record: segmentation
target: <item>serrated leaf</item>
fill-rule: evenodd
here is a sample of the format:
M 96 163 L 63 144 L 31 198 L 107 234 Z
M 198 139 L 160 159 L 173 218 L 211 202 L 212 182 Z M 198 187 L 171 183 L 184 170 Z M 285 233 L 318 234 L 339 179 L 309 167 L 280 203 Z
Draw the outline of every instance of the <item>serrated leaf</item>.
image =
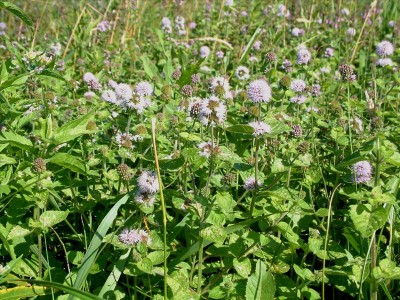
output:
M 8 156 L 4 154 L 0 154 L 0 167 L 7 164 L 14 164 L 18 162 L 13 158 L 9 157 Z
M 88 121 L 92 119 L 96 111 L 92 111 L 87 114 L 75 120 L 69 122 L 58 128 L 54 135 L 52 140 L 53 144 L 61 144 L 67 142 L 76 138 L 82 135 L 87 134 L 95 133 L 97 130 L 89 130 L 86 128 Z
M 244 124 L 239 124 L 237 125 L 233 125 L 226 128 L 225 130 L 229 132 L 236 133 L 252 135 L 254 132 L 254 128 L 248 125 Z
M 257 260 L 255 273 L 248 278 L 246 288 L 246 300 L 273 300 L 274 298 L 276 288 L 274 279 L 270 271 L 267 272 L 265 264 L 261 260 Z
M 17 6 L 9 2 L 0 2 L 0 7 L 9 11 L 19 18 L 27 25 L 32 28 L 33 28 L 34 23 L 33 22 L 29 16 Z
M 48 160 L 48 162 L 53 163 L 68 169 L 77 173 L 84 174 L 86 173 L 84 164 L 81 160 L 74 156 L 69 154 L 65 153 L 58 152 L 52 157 Z
M 143 272 L 149 274 L 153 274 L 153 265 L 152 261 L 148 258 L 143 258 L 142 260 L 137 263 L 137 268 Z
M 17 225 L 13 227 L 7 236 L 7 240 L 11 240 L 17 238 L 23 237 L 30 234 L 31 232 L 32 231 L 19 225 Z
M 385 224 L 387 219 L 388 211 L 382 207 L 378 207 L 373 210 L 371 204 L 360 204 L 358 205 L 350 205 L 350 217 L 354 224 L 356 229 L 360 232 L 363 237 L 370 237 L 374 231 L 380 228 Z
M 57 224 L 65 220 L 67 217 L 69 213 L 69 211 L 46 211 L 40 215 L 39 220 L 41 223 L 43 227 L 52 227 Z
M 159 77 L 159 72 L 157 66 L 149 59 L 147 55 L 142 55 L 140 58 L 143 64 L 143 67 L 146 74 L 149 78 L 151 80 L 153 80 L 154 77 Z
M 2 144 L 7 143 L 24 150 L 31 151 L 33 146 L 31 141 L 28 139 L 22 136 L 12 132 L 11 132 L 6 131 L 1 133 L 0 138 L 0 144 Z
M 220 226 L 212 225 L 200 231 L 200 236 L 210 241 L 220 244 L 222 244 L 227 236 L 227 234 L 222 226 Z
M 163 263 L 164 261 L 164 251 L 153 251 L 148 254 L 147 257 L 148 258 L 151 260 L 153 265 L 157 265 Z M 167 252 L 167 257 L 169 256 L 169 252 Z
M 241 259 L 235 258 L 233 260 L 233 265 L 237 273 L 241 276 L 245 278 L 246 278 L 250 275 L 251 271 L 251 262 L 249 258 L 245 257 L 243 258 L 239 258 Z

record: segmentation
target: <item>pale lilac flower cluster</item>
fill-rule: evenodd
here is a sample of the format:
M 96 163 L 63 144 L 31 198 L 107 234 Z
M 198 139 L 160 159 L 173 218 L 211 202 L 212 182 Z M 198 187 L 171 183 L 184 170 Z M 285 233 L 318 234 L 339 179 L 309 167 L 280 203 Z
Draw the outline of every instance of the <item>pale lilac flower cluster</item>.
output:
M 200 58 L 205 58 L 209 56 L 210 54 L 210 48 L 207 46 L 202 46 L 200 49 Z
M 99 83 L 99 81 L 95 75 L 89 72 L 88 72 L 83 75 L 83 81 L 88 85 L 89 89 L 98 90 L 103 86 Z
M 388 58 L 380 58 L 376 61 L 376 65 L 379 66 L 383 67 L 387 66 L 391 66 L 393 63 L 392 59 Z
M 61 53 L 61 45 L 58 41 L 57 43 L 55 43 L 51 45 L 50 46 L 50 52 L 54 54 L 55 55 L 60 55 Z
M 107 83 L 113 90 L 105 90 L 101 96 L 104 101 L 109 102 L 122 107 L 124 109 L 134 109 L 138 114 L 142 114 L 145 108 L 149 107 L 151 104 L 151 100 L 147 97 L 152 95 L 153 91 L 153 88 L 150 83 L 144 81 L 137 84 L 133 91 L 129 84 L 122 83 L 118 83 L 112 80 Z
M 311 59 L 311 53 L 304 47 L 299 47 L 297 54 L 297 58 L 296 62 L 299 64 L 308 64 L 308 63 Z
M 224 53 L 223 51 L 217 51 L 216 54 L 217 58 L 221 60 L 222 59 L 223 59 L 225 54 Z
M 146 245 L 147 246 L 151 244 L 151 238 L 149 234 L 144 230 L 135 229 L 131 229 L 125 228 L 118 236 L 119 241 L 127 246 L 133 246 L 139 244 L 137 243 L 142 243 Z
M 348 28 L 346 31 L 347 36 L 352 37 L 356 35 L 356 30 L 353 28 Z
M 180 16 L 177 16 L 175 19 L 175 28 L 177 29 L 178 35 L 182 36 L 187 34 L 185 27 L 185 21 L 184 17 Z
M 297 95 L 293 97 L 290 98 L 290 102 L 298 104 L 301 104 L 305 102 L 306 100 L 306 96 L 302 95 L 306 88 L 306 84 L 303 80 L 299 79 L 292 80 L 290 88 L 297 93 Z
M 258 51 L 259 50 L 261 49 L 261 44 L 262 44 L 260 40 L 256 40 L 253 45 L 253 49 Z
M 232 7 L 234 5 L 234 1 L 232 0 L 226 0 L 225 2 L 225 6 L 228 7 Z
M 161 22 L 161 26 L 163 31 L 170 34 L 171 32 L 172 34 L 172 29 L 171 20 L 167 17 L 163 17 Z
M 286 18 L 290 17 L 290 12 L 286 7 L 284 4 L 279 4 L 278 9 L 277 17 L 278 16 L 282 16 Z
M 241 81 L 246 80 L 250 78 L 250 72 L 248 68 L 244 66 L 240 66 L 236 69 L 235 73 L 236 77 Z
M 293 68 L 292 70 L 292 66 L 293 66 L 291 61 L 287 59 L 285 59 L 282 63 L 281 69 L 282 68 L 285 72 L 289 73 L 292 72 Z
M 272 94 L 271 89 L 269 85 L 266 81 L 262 79 L 257 79 L 259 80 L 252 81 L 249 85 L 247 92 L 248 96 L 253 103 L 258 103 L 265 102 L 265 103 L 269 102 L 272 96 Z
M 111 25 L 109 21 L 105 20 L 101 21 L 101 22 L 97 24 L 97 30 L 101 32 L 105 32 L 111 29 Z
M 232 99 L 233 97 L 232 93 L 230 90 L 230 86 L 229 81 L 227 78 L 220 76 L 212 78 L 209 84 L 210 89 L 213 94 L 216 94 L 219 87 L 222 87 L 224 92 L 224 93 L 223 97 L 227 99 Z
M 6 23 L 2 22 L 0 22 L 0 36 L 3 35 L 7 34 L 6 33 L 5 30 L 6 32 L 7 27 Z
M 329 57 L 328 58 L 333 56 L 334 54 L 334 49 L 329 47 L 325 50 L 325 57 Z
M 259 180 L 258 179 L 256 183 L 255 177 L 249 177 L 245 182 L 243 186 L 246 190 L 254 190 L 258 187 L 260 187 L 262 186 L 262 182 Z
M 304 91 L 306 87 L 306 84 L 304 80 L 300 79 L 294 79 L 291 83 L 291 89 L 294 91 L 299 93 Z
M 154 204 L 155 200 L 155 195 L 159 190 L 159 188 L 158 177 L 156 173 L 151 171 L 146 170 L 142 172 L 142 173 L 139 177 L 137 183 L 138 181 L 138 191 L 135 197 L 135 202 L 139 204 L 151 205 Z
M 379 56 L 384 57 L 392 55 L 394 51 L 394 48 L 392 44 L 388 41 L 381 41 L 376 47 L 376 52 Z
M 209 158 L 211 155 L 219 153 L 220 149 L 219 147 L 214 144 L 210 141 L 211 142 L 203 142 L 198 145 L 199 153 L 200 156 L 203 156 Z
M 249 125 L 254 129 L 253 136 L 259 136 L 265 134 L 271 133 L 271 126 L 266 123 L 262 121 L 256 121 L 254 122 L 250 122 Z
M 293 28 L 291 32 L 292 36 L 299 37 L 299 36 L 303 36 L 305 33 L 304 29 L 300 29 L 296 27 L 294 28 Z
M 129 133 L 117 133 L 115 137 L 116 142 L 119 147 L 127 148 L 128 149 L 132 149 L 135 147 L 132 142 L 135 141 L 139 141 L 143 139 L 141 136 L 137 135 L 134 136 Z
M 358 183 L 366 183 L 370 181 L 372 177 L 372 168 L 371 164 L 367 161 L 359 161 L 352 166 L 353 176 L 352 181 Z
M 199 116 L 200 122 L 204 125 L 210 125 L 221 124 L 225 122 L 227 111 L 226 105 L 216 96 L 213 95 L 208 98 L 204 99 L 201 103 Z

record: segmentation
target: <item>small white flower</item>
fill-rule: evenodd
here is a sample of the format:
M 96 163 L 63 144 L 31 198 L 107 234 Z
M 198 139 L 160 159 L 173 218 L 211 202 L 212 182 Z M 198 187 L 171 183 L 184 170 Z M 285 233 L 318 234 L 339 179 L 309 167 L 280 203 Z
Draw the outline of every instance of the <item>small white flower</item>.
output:
M 262 135 L 267 133 L 271 133 L 271 126 L 265 123 L 265 122 L 260 121 L 257 121 L 249 123 L 250 126 L 253 127 L 254 130 L 253 135 L 256 136 Z

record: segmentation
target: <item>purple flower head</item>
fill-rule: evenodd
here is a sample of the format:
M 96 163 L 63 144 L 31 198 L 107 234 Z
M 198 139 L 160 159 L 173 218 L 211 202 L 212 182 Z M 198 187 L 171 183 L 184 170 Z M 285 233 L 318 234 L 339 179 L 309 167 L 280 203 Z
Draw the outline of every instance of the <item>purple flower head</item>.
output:
M 207 46 L 202 46 L 200 49 L 200 56 L 201 58 L 205 58 L 209 56 L 210 54 L 210 48 Z
M 241 13 L 241 16 L 245 17 L 249 16 L 248 15 L 247 11 L 243 10 Z
M 192 21 L 191 23 L 190 21 L 189 28 L 193 30 L 194 29 L 196 28 L 197 24 L 196 23 Z
M 102 87 L 97 78 L 95 75 L 89 72 L 88 72 L 83 75 L 83 81 L 87 84 L 89 88 L 94 90 L 98 90 Z
M 201 123 L 204 125 L 208 125 L 221 124 L 225 121 L 226 117 L 227 111 L 225 104 L 218 97 L 214 96 L 210 96 L 209 98 L 204 99 L 201 103 L 199 118 Z
M 218 51 L 217 50 L 216 55 L 218 59 L 222 59 L 224 56 L 224 52 L 222 51 Z
M 271 89 L 267 82 L 261 78 L 250 83 L 247 92 L 248 96 L 252 102 L 256 103 L 265 102 L 269 102 L 272 95 L 271 93 Z
M 388 56 L 393 54 L 394 50 L 393 44 L 388 41 L 381 41 L 376 47 L 376 52 L 379 56 L 383 57 Z
M 140 193 L 145 194 L 154 194 L 158 192 L 159 190 L 158 178 L 156 173 L 151 171 L 146 170 L 141 173 L 138 179 L 138 185 Z
M 259 121 L 255 121 L 248 124 L 254 129 L 253 136 L 257 136 L 262 135 L 267 133 L 271 133 L 271 126 L 265 123 L 266 122 Z
M 119 100 L 118 102 L 117 97 L 114 91 L 110 90 L 106 90 L 102 93 L 101 97 L 104 101 L 115 104 L 119 105 Z
M 327 48 L 325 51 L 325 57 L 332 57 L 334 54 L 334 49 L 332 48 Z
M 236 69 L 235 73 L 236 77 L 240 80 L 246 80 L 250 78 L 250 72 L 248 68 L 244 66 L 240 66 Z
M 99 23 L 98 22 L 97 29 L 97 30 L 101 32 L 105 32 L 109 30 L 110 28 L 111 30 L 111 26 L 109 21 L 105 20 L 104 20 Z
M 299 51 L 297 53 L 297 61 L 295 61 L 299 64 L 308 64 L 308 63 L 311 59 L 311 54 L 307 49 L 301 48 L 303 49 L 299 49 Z
M 391 66 L 393 63 L 392 59 L 388 58 L 380 58 L 376 61 L 376 65 L 379 66 L 383 67 L 387 66 Z
M 290 100 L 291 103 L 301 104 L 305 102 L 307 98 L 305 97 L 307 96 L 301 95 L 296 95 L 298 96 L 291 97 Z
M 352 166 L 353 176 L 352 181 L 358 183 L 366 183 L 370 181 L 372 177 L 372 165 L 367 161 L 359 161 Z
M 120 84 L 118 84 L 115 88 L 115 93 L 120 101 L 121 102 L 125 102 L 130 100 L 131 98 L 132 100 L 133 93 L 131 88 L 130 85 L 122 83 Z
M 296 27 L 292 29 L 291 33 L 292 35 L 297 37 L 300 36 L 304 35 L 305 32 L 304 29 L 300 29 Z
M 153 89 L 152 85 L 148 82 L 146 81 L 142 81 L 137 84 L 135 90 L 136 93 L 142 96 L 151 96 L 153 93 Z
M 258 40 L 254 42 L 253 47 L 254 50 L 260 50 L 261 48 L 261 43 L 262 45 L 261 41 Z
M 351 37 L 355 36 L 356 34 L 356 30 L 353 28 L 349 28 L 346 30 L 346 34 Z
M 243 186 L 246 190 L 254 190 L 258 187 L 260 187 L 262 186 L 262 182 L 259 180 L 257 180 L 257 183 L 254 177 L 249 177 L 245 182 Z
M 306 82 L 305 84 L 304 80 L 298 79 L 296 79 L 291 82 L 291 89 L 296 92 L 302 92 L 304 91 L 306 87 Z

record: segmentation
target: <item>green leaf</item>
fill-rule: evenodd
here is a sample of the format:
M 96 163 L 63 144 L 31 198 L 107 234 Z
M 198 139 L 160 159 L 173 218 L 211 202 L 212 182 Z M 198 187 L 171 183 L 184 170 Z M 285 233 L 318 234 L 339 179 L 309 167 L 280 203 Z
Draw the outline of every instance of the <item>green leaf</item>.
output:
M 40 218 L 39 219 L 43 227 L 52 227 L 57 224 L 65 220 L 67 217 L 69 213 L 69 211 L 52 211 L 48 210 L 41 214 Z
M 24 150 L 31 151 L 33 147 L 32 142 L 28 139 L 22 136 L 12 132 L 6 131 L 0 134 L 0 144 L 2 144 L 7 143 Z
M 36 76 L 41 77 L 50 77 L 54 79 L 60 80 L 66 82 L 68 82 L 62 75 L 52 70 L 48 70 L 46 69 L 40 72 L 41 73 L 36 74 Z
M 379 262 L 379 267 L 374 268 L 373 271 L 373 275 L 376 279 L 380 280 L 384 279 L 385 280 L 389 279 L 392 280 L 399 280 L 400 278 L 400 267 L 397 267 L 395 262 L 394 262 L 389 259 L 384 259 L 380 261 Z
M 234 258 L 233 263 L 233 265 L 237 273 L 241 276 L 245 278 L 246 278 L 250 275 L 251 271 L 251 262 L 249 258 L 245 257 L 239 259 L 238 258 Z
M 163 263 L 164 261 L 164 251 L 153 251 L 147 255 L 147 259 L 148 257 L 152 262 L 153 265 L 157 265 Z M 167 257 L 169 256 L 169 252 L 167 252 Z
M 42 118 L 41 127 L 41 135 L 42 139 L 49 139 L 52 137 L 53 133 L 52 116 L 49 114 L 46 120 L 42 121 L 44 120 Z
M 373 210 L 371 204 L 361 204 L 357 205 L 350 205 L 350 216 L 356 228 L 361 234 L 364 237 L 370 237 L 374 231 L 382 227 L 386 222 L 388 214 L 388 211 L 382 207 L 378 207 Z
M 154 77 L 159 77 L 159 72 L 157 66 L 149 59 L 147 55 L 143 55 L 139 58 L 142 60 L 144 70 L 150 80 L 153 80 Z
M 19 225 L 17 225 L 13 227 L 7 236 L 7 240 L 11 240 L 17 238 L 23 237 L 30 234 L 31 232 L 32 231 Z
M 18 7 L 15 5 L 9 2 L 0 2 L 0 8 L 6 9 L 19 18 L 28 26 L 32 29 L 34 24 L 30 17 Z
M 101 222 L 94 235 L 91 241 L 88 249 L 86 253 L 81 266 L 78 271 L 76 279 L 73 286 L 76 289 L 81 289 L 83 286 L 92 266 L 95 264 L 96 258 L 104 237 L 116 218 L 119 208 L 128 201 L 130 195 L 126 195 L 120 199 L 110 210 Z M 73 300 L 73 298 L 69 296 L 69 300 Z
M 56 164 L 60 166 L 68 169 L 74 172 L 82 174 L 86 174 L 84 163 L 78 158 L 72 155 L 65 153 L 58 152 L 52 157 L 48 160 L 48 162 Z
M 243 124 L 241 125 L 237 124 L 239 125 L 233 125 L 226 128 L 225 130 L 229 132 L 236 133 L 252 135 L 254 131 L 254 128 L 248 125 Z
M 22 74 L 12 77 L 3 83 L 2 83 L 0 87 L 0 91 L 13 86 L 24 85 L 27 80 L 29 76 L 29 74 Z
M 152 261 L 148 258 L 143 258 L 142 260 L 137 263 L 137 268 L 141 271 L 148 274 L 154 274 L 154 270 Z
M 212 225 L 200 231 L 200 236 L 208 240 L 218 244 L 223 244 L 224 241 L 227 236 L 227 233 L 225 232 L 223 227 L 221 226 Z
M 7 164 L 14 164 L 18 162 L 13 158 L 9 157 L 4 154 L 0 154 L 0 167 L 1 167 Z
M 62 126 L 55 132 L 52 140 L 54 144 L 61 144 L 67 142 L 76 138 L 84 134 L 96 133 L 96 130 L 89 130 L 86 128 L 88 121 L 92 119 L 96 111 L 92 111 L 78 119 L 70 121 Z
M 256 269 L 254 274 L 249 277 L 247 282 L 246 289 L 246 300 L 273 300 L 274 298 L 276 288 L 274 279 L 270 271 L 267 272 L 265 264 L 261 260 L 257 260 Z

